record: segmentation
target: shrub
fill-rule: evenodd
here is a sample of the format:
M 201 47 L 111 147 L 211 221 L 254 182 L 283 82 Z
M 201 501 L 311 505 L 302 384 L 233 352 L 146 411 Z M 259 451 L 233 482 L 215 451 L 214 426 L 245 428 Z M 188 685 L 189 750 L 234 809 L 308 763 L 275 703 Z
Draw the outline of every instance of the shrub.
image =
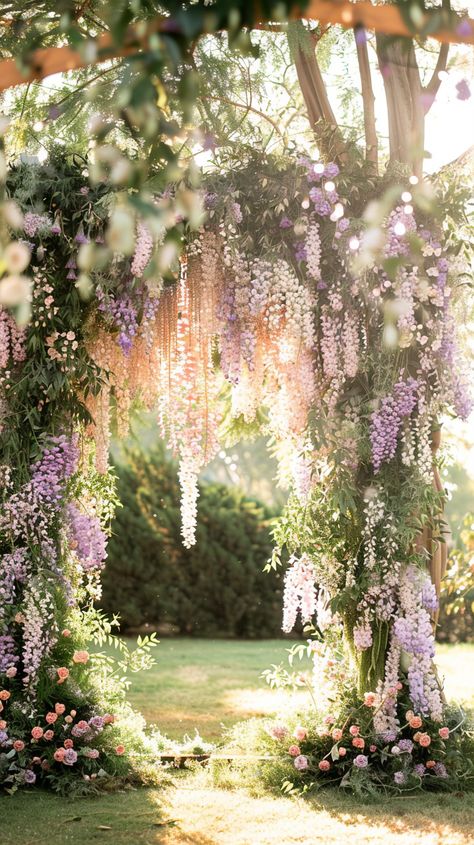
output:
M 281 579 L 277 572 L 264 573 L 263 569 L 272 551 L 270 532 L 271 513 L 262 505 L 247 497 L 239 490 L 216 484 L 202 484 L 200 488 L 196 545 L 190 549 L 183 548 L 180 533 L 179 495 L 176 466 L 159 443 L 148 452 L 136 447 L 127 450 L 127 463 L 118 465 L 118 494 L 123 506 L 117 513 L 109 546 L 109 557 L 103 579 L 103 608 L 120 615 L 123 628 L 140 626 L 147 623 L 158 627 L 172 626 L 177 633 L 202 636 L 265 637 L 279 635 L 281 620 Z

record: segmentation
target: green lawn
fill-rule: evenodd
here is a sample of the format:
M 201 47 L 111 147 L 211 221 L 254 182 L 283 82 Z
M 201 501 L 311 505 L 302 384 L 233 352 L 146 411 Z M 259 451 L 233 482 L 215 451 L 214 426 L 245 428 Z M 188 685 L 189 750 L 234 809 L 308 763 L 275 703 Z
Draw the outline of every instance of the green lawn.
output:
M 221 734 L 222 729 L 251 716 L 271 715 L 287 703 L 288 696 L 271 690 L 261 677 L 262 670 L 275 663 L 286 662 L 286 651 L 291 645 L 291 641 L 273 640 L 258 641 L 206 640 L 179 638 L 162 639 L 156 651 L 157 664 L 153 669 L 133 676 L 130 697 L 134 706 L 143 713 L 147 720 L 157 724 L 162 732 L 174 739 L 181 739 L 185 733 L 193 734 L 196 727 L 205 740 L 217 740 Z M 467 668 L 474 665 L 474 645 L 438 646 L 440 674 L 446 678 L 447 697 L 474 704 L 474 673 Z
M 337 845 L 350 836 L 351 845 L 468 845 L 472 842 L 474 803 L 472 796 L 425 795 L 382 801 L 376 805 L 362 805 L 342 794 L 332 791 L 307 801 L 212 788 L 205 771 L 176 777 L 174 784 L 161 790 L 129 790 L 95 799 L 72 802 L 33 790 L 0 799 L 0 845 L 86 845 L 97 842 L 118 845 L 323 845 Z M 270 691 L 259 676 L 263 669 L 284 659 L 289 642 L 277 641 L 251 642 L 167 639 L 157 649 L 158 665 L 149 672 L 135 675 L 130 699 L 169 736 L 178 738 L 197 727 L 206 739 L 218 738 L 221 724 L 228 726 L 250 715 L 272 715 L 284 702 L 281 696 Z M 473 646 L 439 647 L 439 668 L 445 677 L 447 696 L 474 703 Z

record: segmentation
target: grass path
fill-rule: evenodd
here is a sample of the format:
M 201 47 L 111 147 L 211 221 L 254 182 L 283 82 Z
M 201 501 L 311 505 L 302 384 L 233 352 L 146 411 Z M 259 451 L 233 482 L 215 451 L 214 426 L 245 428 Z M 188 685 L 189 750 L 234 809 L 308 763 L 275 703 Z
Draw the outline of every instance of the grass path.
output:
M 174 777 L 173 782 L 160 790 L 136 790 L 73 802 L 34 790 L 0 798 L 0 845 L 90 845 L 96 843 L 119 845 L 314 845 L 339 845 L 349 838 L 352 845 L 472 845 L 474 824 L 474 796 L 428 795 L 391 800 L 364 806 L 344 794 L 329 792 L 307 801 L 265 795 L 255 796 L 243 790 L 213 789 L 208 773 L 200 771 Z M 197 726 L 206 740 L 219 737 L 222 722 L 228 726 L 249 716 L 272 715 L 283 701 L 269 690 L 259 676 L 264 668 L 285 659 L 285 650 L 290 644 L 280 641 L 249 642 L 182 640 L 164 640 L 157 650 L 158 664 L 152 671 L 136 676 L 131 693 L 132 703 L 175 739 Z M 439 663 L 449 697 L 474 702 L 473 646 L 440 647 Z

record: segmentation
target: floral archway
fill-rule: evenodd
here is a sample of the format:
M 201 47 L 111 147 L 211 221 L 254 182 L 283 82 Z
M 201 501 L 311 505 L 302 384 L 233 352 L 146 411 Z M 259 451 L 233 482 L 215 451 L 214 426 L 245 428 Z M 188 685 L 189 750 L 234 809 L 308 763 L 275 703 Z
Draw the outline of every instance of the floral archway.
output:
M 349 782 L 370 766 L 379 782 L 406 788 L 464 777 L 459 726 L 447 710 L 433 663 L 437 594 L 444 563 L 443 493 L 437 474 L 438 421 L 445 412 L 466 417 L 470 407 L 455 334 L 457 281 L 456 228 L 463 219 L 463 186 L 452 179 L 427 187 L 419 177 L 421 118 L 407 107 L 393 134 L 392 169 L 379 178 L 376 155 L 350 161 L 338 131 L 327 132 L 331 108 L 322 96 L 317 64 L 300 42 L 295 63 L 322 156 L 240 154 L 222 173 L 209 173 L 197 195 L 186 180 L 168 186 L 146 203 L 129 201 L 121 190 L 124 159 L 113 146 L 100 146 L 94 162 L 57 154 L 45 165 L 18 164 L 8 172 L 4 222 L 19 240 L 4 245 L 1 290 L 2 503 L 0 521 L 2 542 L 0 636 L 2 778 L 8 788 L 41 781 L 62 790 L 96 776 L 125 777 L 150 751 L 145 735 L 116 721 L 117 708 L 126 707 L 120 673 L 102 656 L 88 654 L 87 642 L 103 643 L 110 634 L 110 624 L 95 608 L 114 498 L 107 462 L 111 420 L 123 434 L 134 401 L 155 409 L 163 433 L 179 458 L 183 543 L 194 543 L 198 473 L 218 449 L 222 429 L 228 438 L 261 429 L 280 445 L 281 469 L 294 489 L 276 532 L 275 567 L 286 554 L 284 629 L 291 630 L 298 614 L 312 626 L 310 649 L 327 666 L 337 699 L 324 730 L 304 731 L 290 753 L 299 776 Z M 397 43 L 379 42 L 380 61 L 397 68 Z M 145 666 L 153 640 L 145 639 L 128 659 Z M 278 725 L 269 732 L 276 743 L 286 741 Z M 386 79 L 388 103 L 394 94 L 389 74 Z

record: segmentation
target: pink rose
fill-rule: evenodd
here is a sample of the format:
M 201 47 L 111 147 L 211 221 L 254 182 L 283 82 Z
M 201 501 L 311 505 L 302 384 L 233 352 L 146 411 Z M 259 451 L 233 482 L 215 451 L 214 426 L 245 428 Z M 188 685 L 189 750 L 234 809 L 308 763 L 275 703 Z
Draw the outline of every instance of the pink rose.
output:
M 125 752 L 125 747 L 122 745 L 118 745 L 115 749 L 115 753 L 120 756 L 124 754 Z
M 293 735 L 299 742 L 304 741 L 307 737 L 307 729 L 301 726 L 297 726 L 295 730 Z
M 91 759 L 96 759 L 99 757 L 99 753 L 98 749 L 89 749 L 85 752 L 85 756 Z
M 21 740 L 15 740 L 13 744 L 13 749 L 14 747 L 15 751 L 20 752 L 25 748 L 25 743 Z
M 64 704 L 60 703 L 56 703 L 55 706 L 55 713 L 59 715 L 60 715 L 64 714 L 65 710 L 66 709 Z
M 349 732 L 353 737 L 357 737 L 359 735 L 360 731 L 360 730 L 359 726 L 353 725 L 352 724 L 349 728 Z
M 71 724 L 73 721 L 73 720 L 72 716 L 68 715 L 67 715 L 64 720 L 67 724 Z
M 62 632 L 62 636 L 66 637 L 66 638 L 71 636 L 71 632 L 69 629 L 65 628 Z
M 43 729 L 39 726 L 35 726 L 31 731 L 31 735 L 33 739 L 38 740 L 43 736 Z
M 440 737 L 444 740 L 448 739 L 450 734 L 450 731 L 448 727 L 441 727 L 438 732 Z
M 422 725 L 422 721 L 421 717 L 417 716 L 412 716 L 409 720 L 409 724 L 411 728 L 416 729 L 420 728 Z
M 6 726 L 7 728 L 7 723 L 4 719 L 0 720 L 0 730 L 5 730 Z
M 63 762 L 65 754 L 65 749 L 63 748 L 58 748 L 54 753 L 54 760 L 57 762 Z
M 343 733 L 342 729 L 338 728 L 337 728 L 332 731 L 332 737 L 335 742 L 339 742 L 342 739 Z
M 55 671 L 57 671 L 58 679 L 58 683 L 64 683 L 64 682 L 69 676 L 69 670 L 65 667 L 60 667 Z
M 53 724 L 57 721 L 58 715 L 56 712 L 48 712 L 46 715 L 45 719 L 48 724 Z
M 67 739 L 63 741 L 65 742 L 63 744 L 65 749 L 70 749 L 73 747 L 74 743 L 72 739 L 68 738 Z
M 358 749 L 363 749 L 365 745 L 364 739 L 360 737 L 356 736 L 352 741 L 353 748 L 354 747 Z
M 329 770 L 330 768 L 330 762 L 327 760 L 323 759 L 318 763 L 319 770 L 324 772 Z
M 308 762 L 308 758 L 307 757 L 303 755 L 299 755 L 299 756 L 295 758 L 294 763 L 295 768 L 300 771 L 303 771 L 307 769 L 309 764 Z
M 426 733 L 421 733 L 419 737 L 419 744 L 423 747 L 428 747 L 431 743 L 431 737 Z
M 324 722 L 325 724 L 330 725 L 334 723 L 335 722 L 335 718 L 333 715 L 329 715 L 325 717 Z
M 436 765 L 436 761 L 434 760 L 428 760 L 425 765 L 426 765 L 426 768 L 430 769 L 435 767 Z
M 52 740 L 54 737 L 54 731 L 52 730 L 48 730 L 44 732 L 43 738 L 48 741 Z
M 301 751 L 298 745 L 291 745 L 288 750 L 288 752 L 290 756 L 297 757 L 301 754 Z
M 7 690 L 1 690 L 0 693 L 0 701 L 6 701 L 11 697 L 11 693 Z
M 270 733 L 273 738 L 280 739 L 284 737 L 287 733 L 287 729 L 281 726 L 277 726 L 272 728 Z M 115 716 L 111 714 L 105 714 L 103 718 L 104 725 L 111 724 L 115 723 Z
M 89 658 L 89 653 L 85 650 L 81 650 L 74 652 L 72 659 L 74 663 L 79 664 L 84 664 L 88 662 Z
M 365 705 L 369 707 L 375 706 L 374 705 L 376 701 L 376 697 L 375 693 L 371 692 L 366 692 L 364 695 L 364 705 Z
M 6 677 L 11 679 L 15 677 L 17 673 L 17 668 L 13 666 L 10 666 L 6 671 Z
M 345 757 L 347 753 L 347 749 L 345 747 L 341 746 L 338 749 L 339 756 L 341 757 Z
M 372 753 L 376 752 L 377 748 L 376 745 L 371 744 L 369 748 L 370 752 Z

